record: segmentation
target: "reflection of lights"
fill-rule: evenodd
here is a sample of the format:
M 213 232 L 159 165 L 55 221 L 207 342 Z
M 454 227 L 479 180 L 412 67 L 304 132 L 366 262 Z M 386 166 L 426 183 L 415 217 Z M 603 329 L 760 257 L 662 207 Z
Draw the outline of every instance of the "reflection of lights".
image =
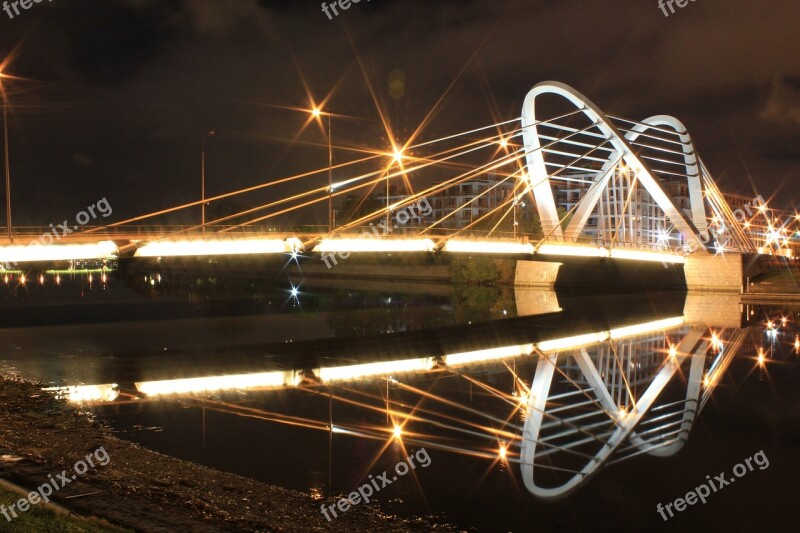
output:
M 39 283 L 42 285 L 44 285 L 44 275 L 40 274 L 39 277 Z
M 56 284 L 59 285 L 60 285 L 61 281 L 60 275 L 58 274 L 57 273 L 55 280 Z
M 528 403 L 529 399 L 529 394 L 525 392 L 521 391 L 518 395 L 515 391 L 514 395 L 517 397 L 518 402 L 521 407 L 526 407 Z
M 614 339 L 641 334 L 658 330 L 673 328 L 683 325 L 685 321 L 684 317 L 674 317 L 635 325 L 612 329 L 610 332 L 610 337 Z
M 66 397 L 68 401 L 77 403 L 99 401 L 112 401 L 118 397 L 118 384 L 108 384 L 106 385 L 87 385 L 67 387 L 55 387 L 42 389 L 46 391 L 55 391 L 58 397 Z
M 794 343 L 794 348 L 797 353 L 800 353 L 800 337 L 796 337 Z
M 333 367 L 323 367 L 315 370 L 314 373 L 323 382 L 352 380 L 369 377 L 386 376 L 407 372 L 418 372 L 430 370 L 435 366 L 435 361 L 431 358 L 418 358 L 406 360 L 379 362 L 345 366 Z
M 367 238 L 339 238 L 335 239 L 323 239 L 314 247 L 314 251 L 324 253 L 345 252 L 431 252 L 435 250 L 435 243 L 430 239 L 389 239 Z
M 448 355 L 444 357 L 444 362 L 449 366 L 455 366 L 487 361 L 517 357 L 532 354 L 534 349 L 533 344 L 527 344 L 523 345 L 487 349 Z
M 316 107 L 314 107 L 311 111 L 312 116 L 316 117 L 320 117 L 322 112 L 320 108 Z
M 758 353 L 757 362 L 760 367 L 764 367 L 765 365 L 766 360 L 766 356 L 763 348 L 759 348 Z
M 501 443 L 498 450 L 498 455 L 501 460 L 505 460 L 507 457 L 507 447 L 505 443 Z
M 559 351 L 580 346 L 602 342 L 609 338 L 608 332 L 601 332 L 559 339 L 540 342 L 537 345 L 538 349 L 545 352 Z
M 299 377 L 297 373 L 290 371 L 273 371 L 274 372 L 193 378 L 136 383 L 136 388 L 142 393 L 150 396 L 197 393 L 228 390 L 239 390 L 270 387 L 277 388 L 298 385 Z
M 295 249 L 296 239 L 227 239 L 223 240 L 199 240 L 165 241 L 146 244 L 135 252 L 135 257 L 167 257 L 190 256 L 264 254 L 275 254 L 291 252 Z
M 716 332 L 712 332 L 711 343 L 713 349 L 717 350 L 721 349 L 723 344 L 719 336 Z
M 675 359 L 677 356 L 677 348 L 676 346 L 671 344 L 669 348 L 669 356 L 673 359 Z
M 20 277 L 20 284 L 24 285 L 26 282 L 26 278 L 25 274 L 21 274 Z
M 299 290 L 298 292 L 298 287 L 292 286 L 291 289 L 291 296 L 296 298 L 298 296 Z
M 404 156 L 402 150 L 398 148 L 395 148 L 392 155 L 394 161 L 397 163 L 401 162 Z
M 7 246 L 0 246 L 0 263 L 71 260 L 86 259 L 104 259 L 112 257 L 117 251 L 117 246 L 111 241 L 102 241 L 95 244 L 45 245 L 33 245 L 23 246 L 19 245 Z
M 464 240 L 450 240 L 444 246 L 443 251 L 453 253 L 479 253 L 502 254 L 534 254 L 534 247 L 532 244 L 525 244 L 513 242 L 485 241 L 475 240 L 476 241 Z
M 402 427 L 398 424 L 394 424 L 393 431 L 393 435 L 395 439 L 401 439 L 403 432 Z

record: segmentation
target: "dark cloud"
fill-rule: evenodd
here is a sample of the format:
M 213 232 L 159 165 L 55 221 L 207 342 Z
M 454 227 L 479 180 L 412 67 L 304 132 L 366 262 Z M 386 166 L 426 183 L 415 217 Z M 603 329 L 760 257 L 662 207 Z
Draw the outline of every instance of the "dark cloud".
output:
M 328 105 L 334 111 L 368 120 L 336 122 L 336 143 L 379 146 L 387 142 L 357 57 L 398 138 L 406 139 L 445 94 L 422 137 L 453 133 L 518 115 L 526 91 L 537 82 L 552 78 L 575 86 L 607 112 L 639 119 L 654 114 L 673 114 L 687 124 L 708 165 L 726 187 L 767 193 L 783 189 L 785 199 L 797 198 L 796 140 L 800 129 L 800 65 L 795 58 L 800 40 L 794 22 L 800 18 L 800 4 L 792 0 L 778 0 L 768 3 L 714 0 L 695 2 L 666 19 L 655 3 L 608 0 L 457 1 L 377 0 L 359 2 L 330 22 L 315 2 L 239 0 L 76 0 L 39 4 L 14 20 L 0 19 L 5 52 L 22 43 L 12 70 L 35 81 L 17 83 L 10 93 L 15 106 L 12 136 L 15 201 L 20 218 L 42 223 L 72 207 L 107 195 L 120 216 L 197 198 L 200 141 L 209 128 L 220 132 L 208 143 L 210 192 L 221 192 L 325 165 L 324 135 L 310 128 L 293 145 L 276 139 L 295 139 L 305 118 L 276 106 L 307 106 L 303 77 L 318 100 L 337 87 Z

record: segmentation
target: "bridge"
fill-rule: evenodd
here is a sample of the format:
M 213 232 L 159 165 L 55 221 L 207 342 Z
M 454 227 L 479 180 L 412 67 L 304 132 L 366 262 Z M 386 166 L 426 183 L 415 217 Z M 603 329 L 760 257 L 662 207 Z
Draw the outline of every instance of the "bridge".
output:
M 15 228 L 11 240 L 0 241 L 0 263 L 6 267 L 25 262 L 124 257 L 173 257 L 254 254 L 445 253 L 520 256 L 580 256 L 682 264 L 689 256 L 771 253 L 787 244 L 785 227 L 763 230 L 777 236 L 757 246 L 747 220 L 742 222 L 727 202 L 695 148 L 689 133 L 677 118 L 661 115 L 638 121 L 606 114 L 579 92 L 558 82 L 543 82 L 528 92 L 520 117 L 429 141 L 393 147 L 389 151 L 369 150 L 357 159 L 101 226 L 80 228 L 66 236 L 51 239 L 52 228 Z M 169 214 L 280 186 L 291 186 L 297 191 L 249 209 L 192 226 L 159 226 L 156 221 Z M 299 216 L 327 205 L 330 223 L 325 227 L 280 227 L 288 214 Z M 334 222 L 334 200 L 352 205 L 341 223 Z M 484 184 L 478 192 L 463 194 L 477 180 Z M 535 231 L 520 222 L 526 218 L 539 226 Z M 319 184 L 327 175 L 328 185 Z

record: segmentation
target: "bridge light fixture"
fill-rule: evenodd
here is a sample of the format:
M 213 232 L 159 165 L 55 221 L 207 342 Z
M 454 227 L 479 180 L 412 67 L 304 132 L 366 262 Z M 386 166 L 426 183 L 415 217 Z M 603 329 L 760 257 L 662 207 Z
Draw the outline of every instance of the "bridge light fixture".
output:
M 402 437 L 403 432 L 402 428 L 403 427 L 398 424 L 394 424 L 392 432 L 395 439 L 400 440 Z
M 402 150 L 396 147 L 393 151 L 393 157 L 394 161 L 398 163 L 401 162 L 404 156 Z
M 313 107 L 310 112 L 313 117 L 317 118 L 321 116 L 322 112 L 320 108 L 318 107 Z

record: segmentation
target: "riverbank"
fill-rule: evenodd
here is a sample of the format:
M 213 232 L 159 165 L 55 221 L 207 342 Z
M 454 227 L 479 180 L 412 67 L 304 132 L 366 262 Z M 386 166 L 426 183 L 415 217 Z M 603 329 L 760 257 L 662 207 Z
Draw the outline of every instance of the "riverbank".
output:
M 0 476 L 30 491 L 48 482 L 48 475 L 56 476 L 102 446 L 111 458 L 107 466 L 98 466 L 56 492 L 51 499 L 81 516 L 103 518 L 113 525 L 139 531 L 201 532 L 228 531 L 265 531 L 300 532 L 312 531 L 385 532 L 414 531 L 457 531 L 449 526 L 438 526 L 423 519 L 409 520 L 383 515 L 377 508 L 358 505 L 329 524 L 319 511 L 323 501 L 302 493 L 264 484 L 236 475 L 214 470 L 159 454 L 113 437 L 108 429 L 81 412 L 41 390 L 41 386 L 9 377 L 0 377 Z

